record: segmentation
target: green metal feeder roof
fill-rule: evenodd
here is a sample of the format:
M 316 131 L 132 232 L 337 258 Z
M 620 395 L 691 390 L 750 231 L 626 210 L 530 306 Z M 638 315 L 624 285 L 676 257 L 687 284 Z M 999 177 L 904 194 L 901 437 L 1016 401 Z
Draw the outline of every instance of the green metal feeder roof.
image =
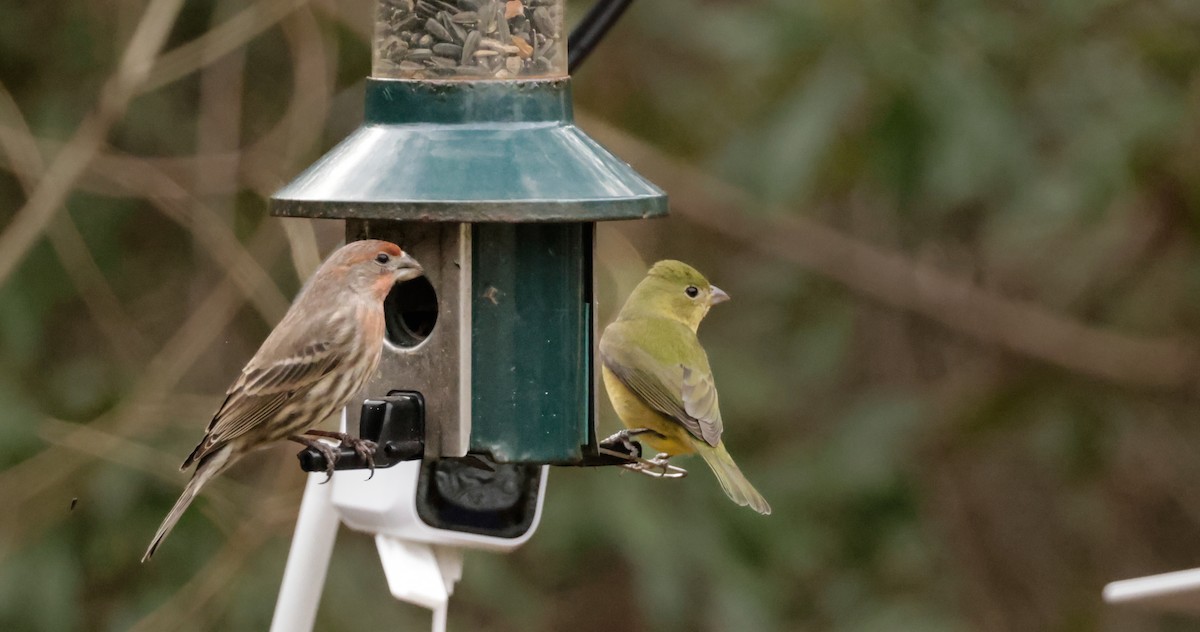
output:
M 368 79 L 363 125 L 271 198 L 272 214 L 283 216 L 465 222 L 583 222 L 657 217 L 667 214 L 667 195 L 574 126 L 569 78 L 555 80 L 466 82 Z

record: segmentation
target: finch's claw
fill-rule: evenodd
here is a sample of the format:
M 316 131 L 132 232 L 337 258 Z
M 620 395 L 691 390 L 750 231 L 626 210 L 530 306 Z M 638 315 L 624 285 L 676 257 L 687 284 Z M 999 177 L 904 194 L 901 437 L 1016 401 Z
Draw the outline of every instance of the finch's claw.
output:
M 373 477 L 375 469 L 374 456 L 378 446 L 375 442 L 357 437 L 346 433 L 320 430 L 310 430 L 305 434 L 339 440 L 339 448 L 350 447 L 367 466 L 370 471 L 369 480 Z M 333 465 L 329 464 L 330 472 L 332 472 Z
M 375 470 L 374 454 L 378 446 L 375 442 L 367 440 L 354 438 L 350 438 L 345 443 L 352 447 L 357 455 L 365 462 L 369 470 L 369 475 L 367 481 L 373 478 Z
M 322 454 L 325 459 L 326 466 L 325 470 L 326 478 L 321 484 L 326 484 L 331 480 L 335 470 L 335 467 L 338 456 L 337 451 L 330 445 L 322 441 L 316 440 L 309 446 L 316 449 Z
M 627 461 L 622 467 L 654 478 L 681 478 L 687 476 L 687 471 L 683 468 L 669 464 L 670 455 L 666 453 L 659 453 L 652 459 L 642 458 L 642 445 L 632 439 L 635 435 L 661 435 L 655 431 L 645 428 L 624 429 L 599 442 L 599 448 L 602 454 L 619 457 Z M 623 452 L 618 448 L 624 448 Z
M 341 442 L 340 447 L 350 447 L 354 452 L 366 465 L 369 470 L 369 475 L 367 481 L 374 477 L 375 468 L 374 455 L 378 447 L 375 442 L 345 434 L 339 433 Z
M 666 453 L 658 453 L 653 459 L 643 459 L 639 458 L 633 463 L 622 466 L 627 469 L 655 478 L 682 478 L 686 476 L 687 472 L 684 468 L 669 464 L 670 455 Z

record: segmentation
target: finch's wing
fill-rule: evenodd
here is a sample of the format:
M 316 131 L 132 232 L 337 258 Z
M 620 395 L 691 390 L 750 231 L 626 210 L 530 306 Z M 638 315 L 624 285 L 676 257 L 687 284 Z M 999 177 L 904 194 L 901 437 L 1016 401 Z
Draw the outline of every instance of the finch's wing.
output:
M 229 394 L 239 391 L 249 395 L 267 395 L 285 392 L 294 392 L 298 386 L 310 384 L 335 368 L 342 358 L 334 352 L 336 344 L 326 341 L 305 344 L 297 353 L 280 358 L 260 362 L 257 357 L 247 365 L 238 381 L 228 390 Z
M 682 397 L 686 414 L 700 423 L 701 438 L 712 447 L 719 443 L 723 429 L 717 393 L 711 372 L 707 370 L 695 369 L 681 363 L 682 375 Z
M 294 396 L 337 367 L 344 358 L 334 350 L 345 346 L 327 342 L 314 342 L 304 345 L 297 353 L 272 360 L 266 359 L 262 349 L 244 369 L 239 378 L 228 390 L 226 399 L 209 424 L 206 435 L 182 466 L 184 470 L 193 462 L 203 457 L 219 446 L 270 420 Z
M 650 407 L 684 426 L 690 434 L 712 446 L 716 446 L 721 441 L 722 423 L 716 388 L 704 357 L 688 359 L 684 362 L 669 363 L 657 358 L 642 347 L 624 340 L 620 343 L 601 344 L 601 361 L 628 388 Z M 702 357 L 704 352 L 696 343 L 696 347 Z

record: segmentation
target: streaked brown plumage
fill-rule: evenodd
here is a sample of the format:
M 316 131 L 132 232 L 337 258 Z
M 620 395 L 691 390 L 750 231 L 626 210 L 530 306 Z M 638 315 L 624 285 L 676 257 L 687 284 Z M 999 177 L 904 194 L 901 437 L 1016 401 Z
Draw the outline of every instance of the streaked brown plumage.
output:
M 192 478 L 158 530 L 141 561 L 150 559 L 205 483 L 247 453 L 281 439 L 312 442 L 312 428 L 345 406 L 350 397 L 361 390 L 379 364 L 385 328 L 382 302 L 395 283 L 422 275 L 420 265 L 393 243 L 365 239 L 347 244 L 332 254 L 305 285 L 285 315 L 227 391 L 227 397 L 214 416 L 202 440 L 184 462 L 181 469 L 197 464 Z

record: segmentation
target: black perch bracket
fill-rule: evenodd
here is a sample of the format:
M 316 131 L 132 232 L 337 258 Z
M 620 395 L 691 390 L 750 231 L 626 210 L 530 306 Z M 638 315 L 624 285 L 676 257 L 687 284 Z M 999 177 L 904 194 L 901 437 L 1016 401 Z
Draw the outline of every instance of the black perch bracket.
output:
M 358 437 L 375 442 L 377 446 L 373 456 L 374 468 L 387 468 L 404 461 L 418 460 L 423 457 L 425 428 L 424 411 L 424 400 L 420 393 L 408 391 L 392 391 L 388 396 L 364 400 L 361 412 Z M 366 469 L 370 466 L 352 447 L 343 446 L 337 449 L 337 459 L 334 466 L 334 470 Z M 317 449 L 307 448 L 297 454 L 302 469 L 307 472 L 327 472 L 326 459 Z
M 363 403 L 359 420 L 358 437 L 376 443 L 373 460 L 374 468 L 388 468 L 405 461 L 420 460 L 424 458 L 425 409 L 424 400 L 420 393 L 411 391 L 393 391 L 386 397 L 367 399 Z M 622 438 L 612 437 L 598 443 L 596 451 L 576 465 L 589 466 L 621 466 L 658 478 L 679 478 L 686 475 L 686 471 L 676 466 L 643 457 L 641 444 L 631 439 L 632 433 Z M 469 454 L 463 457 L 438 460 L 443 468 L 463 467 L 493 473 L 493 477 L 504 475 L 496 470 L 518 468 L 517 464 L 495 464 L 487 455 Z M 336 448 L 337 459 L 334 465 L 335 470 L 367 469 L 372 466 L 349 445 Z M 328 472 L 325 455 L 313 448 L 306 448 L 297 454 L 302 471 L 311 472 Z M 535 468 L 519 475 L 522 480 L 537 480 Z

